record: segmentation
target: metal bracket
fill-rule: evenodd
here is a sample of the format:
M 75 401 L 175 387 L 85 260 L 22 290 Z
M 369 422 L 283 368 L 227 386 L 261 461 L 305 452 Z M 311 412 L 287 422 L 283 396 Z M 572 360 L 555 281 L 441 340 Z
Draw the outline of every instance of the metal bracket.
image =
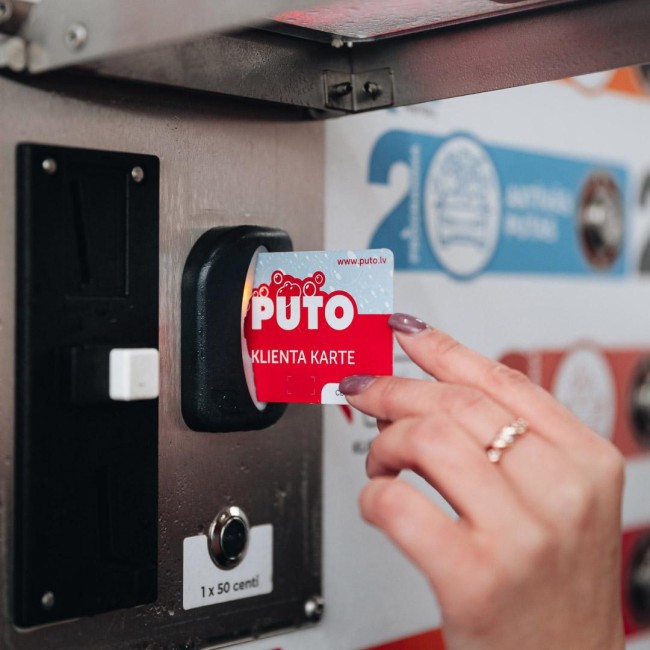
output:
M 324 71 L 324 78 L 326 101 L 327 108 L 353 113 L 393 106 L 395 102 L 394 80 L 391 68 L 383 68 L 364 72 L 351 73 L 336 71 Z
M 19 37 L 12 37 L 0 35 L 0 68 L 7 68 L 14 72 L 19 72 L 25 69 L 27 61 L 27 54 L 25 41 Z

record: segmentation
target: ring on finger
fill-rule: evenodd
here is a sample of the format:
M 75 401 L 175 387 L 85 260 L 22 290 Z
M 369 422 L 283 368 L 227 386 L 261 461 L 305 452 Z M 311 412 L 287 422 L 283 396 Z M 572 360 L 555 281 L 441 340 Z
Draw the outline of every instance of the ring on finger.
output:
M 490 445 L 486 449 L 487 456 L 490 462 L 497 464 L 499 462 L 504 452 L 514 444 L 517 439 L 527 433 L 528 429 L 527 423 L 523 418 L 519 418 L 510 424 L 503 427 Z

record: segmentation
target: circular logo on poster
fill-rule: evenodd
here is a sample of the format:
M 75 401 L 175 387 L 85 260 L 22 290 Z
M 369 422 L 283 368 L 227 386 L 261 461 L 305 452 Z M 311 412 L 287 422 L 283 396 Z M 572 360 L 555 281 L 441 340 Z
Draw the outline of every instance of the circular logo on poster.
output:
M 473 139 L 463 136 L 457 136 L 444 143 L 435 154 L 427 175 L 424 200 L 426 230 L 430 244 L 439 262 L 450 274 L 462 277 L 470 277 L 483 270 L 492 257 L 498 243 L 501 220 L 501 189 L 497 171 L 487 151 Z
M 602 437 L 612 439 L 616 413 L 616 389 L 609 363 L 596 348 L 582 347 L 569 352 L 560 363 L 554 380 L 553 393 L 557 399 L 570 409 L 576 416 Z

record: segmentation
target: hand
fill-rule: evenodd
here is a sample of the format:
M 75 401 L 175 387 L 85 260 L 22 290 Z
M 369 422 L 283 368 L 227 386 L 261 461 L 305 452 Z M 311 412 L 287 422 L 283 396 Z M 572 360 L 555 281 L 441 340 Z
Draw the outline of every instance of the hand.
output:
M 620 606 L 620 522 L 624 464 L 615 447 L 592 432 L 553 397 L 522 374 L 486 358 L 410 316 L 395 313 L 389 321 L 402 348 L 415 363 L 439 381 L 435 382 L 389 377 L 353 376 L 339 385 L 352 406 L 377 419 L 380 432 L 368 453 L 367 470 L 370 481 L 359 498 L 363 517 L 384 532 L 428 578 L 439 602 L 447 650 L 621 650 L 624 646 Z M 505 450 L 498 464 L 489 461 L 486 451 L 501 429 L 519 418 L 526 420 L 529 430 Z M 410 484 L 397 478 L 402 469 L 413 470 L 429 482 L 453 507 L 459 518 L 452 518 Z

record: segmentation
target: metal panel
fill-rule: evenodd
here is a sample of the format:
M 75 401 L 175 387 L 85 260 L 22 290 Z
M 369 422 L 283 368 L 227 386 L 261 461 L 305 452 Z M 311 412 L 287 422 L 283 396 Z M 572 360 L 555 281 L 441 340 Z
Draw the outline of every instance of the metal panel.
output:
M 650 4 L 645 0 L 603 0 L 598 2 L 577 2 L 449 28 L 339 48 L 298 38 L 252 31 L 230 36 L 211 36 L 195 42 L 94 63 L 93 69 L 100 74 L 301 106 L 321 110 L 335 106 L 353 112 L 387 105 L 383 102 L 332 102 L 326 76 L 333 72 L 348 75 L 351 86 L 364 87 L 369 71 L 388 70 L 394 83 L 393 105 L 403 105 L 551 80 L 650 61 Z M 353 83 L 352 74 L 360 78 Z
M 307 622 L 303 599 L 320 585 L 320 408 L 293 406 L 276 426 L 264 431 L 224 434 L 193 433 L 183 424 L 180 411 L 180 287 L 182 269 L 189 250 L 201 233 L 212 226 L 254 223 L 284 228 L 290 233 L 297 249 L 322 248 L 324 126 L 317 122 L 299 122 L 287 110 L 269 109 L 262 114 L 253 108 L 208 97 L 150 88 L 144 96 L 141 88 L 91 80 L 57 78 L 57 94 L 0 78 L 2 110 L 0 117 L 0 373 L 0 519 L 0 648 L 30 650 L 45 648 L 75 650 L 98 648 L 204 648 L 228 640 L 228 628 L 242 623 L 236 611 L 254 611 L 260 624 L 253 634 L 269 633 L 273 627 Z M 15 145 L 26 140 L 65 145 L 151 153 L 160 157 L 160 325 L 161 389 L 159 406 L 160 450 L 159 596 L 155 604 L 20 632 L 12 626 L 9 594 L 13 523 L 14 339 Z M 266 617 L 274 611 L 261 600 L 214 606 L 186 611 L 182 608 L 182 539 L 206 529 L 224 503 L 253 500 L 262 494 L 252 509 L 258 521 L 271 521 L 276 527 L 275 574 L 279 591 L 289 595 L 285 604 L 293 615 L 282 622 Z
M 650 4 L 645 0 L 604 0 L 597 2 L 585 2 L 437 31 L 431 39 L 424 33 L 390 41 L 390 48 L 381 48 L 379 42 L 356 50 L 353 69 L 361 70 L 391 66 L 396 80 L 397 104 L 403 105 L 536 83 L 650 62 Z
M 249 31 L 239 34 L 207 36 L 191 42 L 156 48 L 147 51 L 92 63 L 87 68 L 103 75 L 206 91 L 311 108 L 325 108 L 326 98 L 322 75 L 323 69 L 349 71 L 348 53 L 323 44 L 259 31 Z
M 190 5 L 170 0 L 95 0 L 91 3 L 81 0 L 46 0 L 34 6 L 19 34 L 29 43 L 29 71 L 38 72 L 79 63 L 99 57 L 167 42 L 193 38 L 206 33 L 236 28 L 270 18 L 276 13 L 297 7 L 309 7 L 317 0 L 266 0 L 262 2 L 252 0 L 194 0 Z
M 351 2 L 343 2 L 286 12 L 274 17 L 277 22 L 304 29 L 303 35 L 331 40 L 332 36 L 338 36 L 347 42 L 365 41 L 371 39 L 391 37 L 411 32 L 431 29 L 533 9 L 538 7 L 577 1 L 573 0 L 517 0 L 513 2 L 493 0 L 355 0 Z

